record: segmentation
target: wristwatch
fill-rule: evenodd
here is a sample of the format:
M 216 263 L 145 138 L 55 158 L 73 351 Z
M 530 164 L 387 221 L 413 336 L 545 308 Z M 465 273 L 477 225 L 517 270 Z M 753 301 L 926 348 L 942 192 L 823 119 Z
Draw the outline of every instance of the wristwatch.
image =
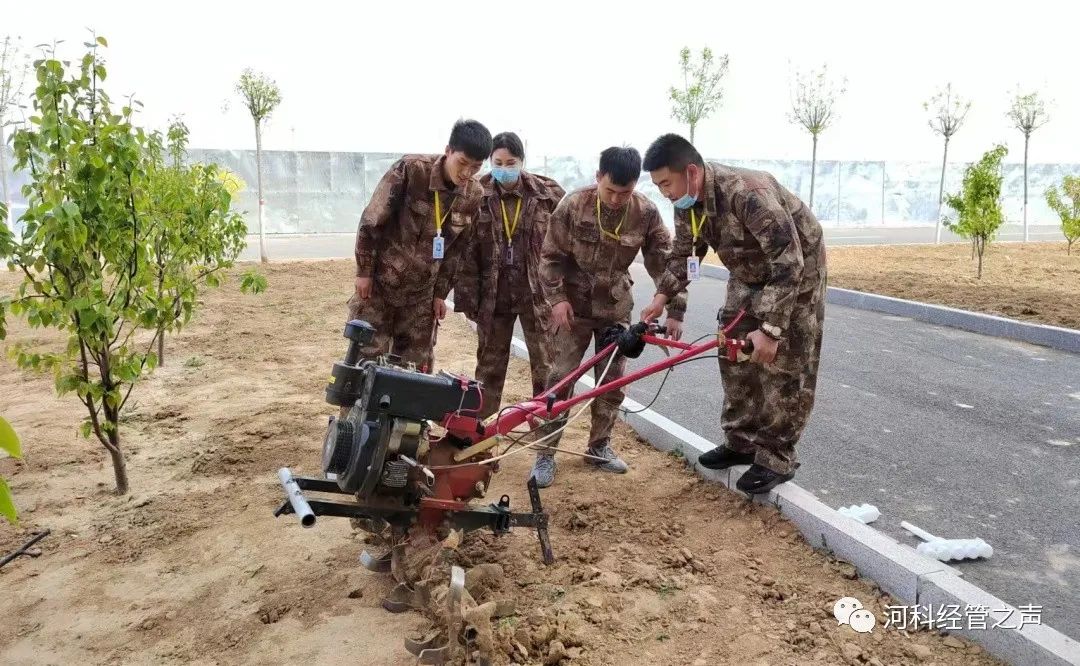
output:
M 779 327 L 763 322 L 760 324 L 760 330 L 769 337 L 774 340 L 780 340 L 783 334 L 783 330 Z

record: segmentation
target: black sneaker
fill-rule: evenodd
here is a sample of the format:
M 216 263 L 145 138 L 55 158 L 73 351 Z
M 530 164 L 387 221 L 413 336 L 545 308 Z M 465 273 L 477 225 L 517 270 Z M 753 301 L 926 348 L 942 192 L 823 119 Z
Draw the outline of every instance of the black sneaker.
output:
M 794 472 L 784 475 L 759 465 L 755 464 L 737 480 L 736 489 L 749 494 L 757 494 L 766 493 L 780 484 L 790 480 L 795 476 Z
M 719 446 L 699 456 L 698 463 L 707 469 L 718 470 L 726 469 L 735 465 L 749 465 L 753 463 L 755 457 L 753 453 L 740 453 L 732 450 L 724 446 Z

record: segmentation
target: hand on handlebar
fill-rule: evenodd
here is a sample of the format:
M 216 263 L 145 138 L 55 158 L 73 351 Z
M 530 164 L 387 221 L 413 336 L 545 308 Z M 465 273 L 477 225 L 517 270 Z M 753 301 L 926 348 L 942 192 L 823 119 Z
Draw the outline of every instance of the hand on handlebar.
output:
M 649 323 L 657 319 L 662 312 L 667 302 L 667 298 L 662 294 L 656 294 L 653 298 L 649 305 L 642 310 L 640 315 L 641 321 Z

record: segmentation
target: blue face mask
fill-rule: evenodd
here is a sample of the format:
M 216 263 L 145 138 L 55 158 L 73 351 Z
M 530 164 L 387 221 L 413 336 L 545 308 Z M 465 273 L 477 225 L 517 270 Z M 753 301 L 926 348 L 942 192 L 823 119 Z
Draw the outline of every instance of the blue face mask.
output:
M 508 167 L 492 166 L 492 177 L 498 182 L 505 185 L 514 183 L 519 179 L 521 168 L 518 166 Z
M 697 203 L 697 198 L 692 196 L 688 192 L 673 203 L 674 207 L 683 210 L 693 207 Z
M 678 209 L 684 210 L 693 207 L 697 201 L 697 197 L 690 195 L 690 185 L 691 179 L 687 170 L 686 178 L 687 176 L 687 184 L 688 188 L 687 193 L 675 201 L 673 202 L 673 206 Z

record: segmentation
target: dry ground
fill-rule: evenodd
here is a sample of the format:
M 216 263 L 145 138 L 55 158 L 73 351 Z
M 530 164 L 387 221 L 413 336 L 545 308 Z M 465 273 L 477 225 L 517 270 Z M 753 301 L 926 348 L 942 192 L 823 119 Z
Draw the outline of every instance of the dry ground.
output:
M 341 332 L 351 267 L 343 261 L 270 265 L 270 291 L 258 296 L 239 295 L 236 278 L 208 294 L 195 322 L 167 345 L 167 364 L 137 389 L 137 401 L 122 425 L 133 490 L 126 498 L 113 496 L 109 461 L 98 444 L 75 437 L 81 407 L 75 398 L 55 399 L 50 378 L 27 375 L 0 360 L 0 406 L 25 441 L 26 461 L 0 460 L 0 473 L 10 479 L 23 515 L 19 527 L 0 525 L 0 553 L 9 551 L 38 529 L 51 528 L 39 558 L 20 558 L 0 571 L 0 664 L 233 664 L 294 663 L 410 664 L 401 640 L 429 625 L 420 614 L 391 615 L 378 606 L 390 582 L 357 566 L 362 540 L 343 519 L 324 518 L 311 530 L 271 515 L 282 497 L 274 472 L 281 466 L 317 474 L 325 417 L 335 411 L 322 400 L 328 370 L 346 348 Z M 539 663 L 606 664 L 996 664 L 971 643 L 926 632 L 909 635 L 880 626 L 868 636 L 835 622 L 830 609 L 839 597 L 856 596 L 883 621 L 889 600 L 847 565 L 814 552 L 779 513 L 697 479 L 681 459 L 655 451 L 620 423 L 615 443 L 633 469 L 625 476 L 600 476 L 577 459 L 561 459 L 557 484 L 542 494 L 551 518 L 556 565 L 542 566 L 534 534 L 524 530 L 505 537 L 471 534 L 460 551 L 464 563 L 497 562 L 506 572 L 492 594 L 517 599 L 517 614 L 500 622 L 502 662 Z M 472 373 L 475 337 L 462 319 L 451 315 L 439 337 L 438 362 L 444 369 Z M 496 478 L 495 496 L 507 491 L 520 511 L 528 504 L 524 486 L 531 455 L 508 458 Z M 507 398 L 524 398 L 526 365 L 513 360 Z M 14 325 L 10 339 L 55 344 L 56 337 Z M 584 432 L 579 425 L 562 443 L 583 448 Z M 10 291 L 15 276 L 0 273 L 0 289 Z
M 976 261 L 971 260 L 971 247 L 963 244 L 888 246 L 848 246 L 828 248 L 829 285 L 936 304 L 1080 330 L 1080 246 L 1074 246 L 1072 256 L 1067 255 L 1065 242 L 1041 243 L 992 243 L 985 252 L 982 278 L 977 280 Z M 720 263 L 714 254 L 707 260 Z

